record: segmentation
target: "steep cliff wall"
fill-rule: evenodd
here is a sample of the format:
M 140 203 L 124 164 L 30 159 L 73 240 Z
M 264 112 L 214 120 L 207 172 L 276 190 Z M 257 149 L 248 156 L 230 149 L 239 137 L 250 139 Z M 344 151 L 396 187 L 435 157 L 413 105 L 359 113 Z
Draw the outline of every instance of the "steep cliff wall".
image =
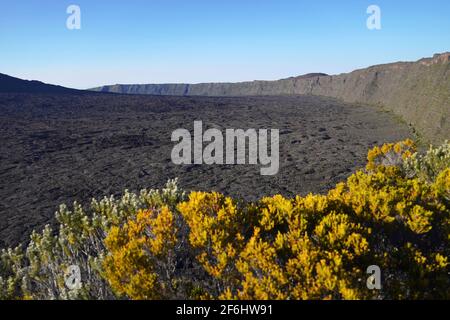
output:
M 427 58 L 414 62 L 401 62 L 374 66 L 349 73 L 331 76 L 323 74 L 313 74 L 274 81 L 258 81 L 235 83 L 168 84 L 128 85 L 119 85 L 107 86 L 91 89 L 97 91 L 132 94 L 177 95 L 228 96 L 308 94 L 328 96 L 338 98 L 347 102 L 380 105 L 400 116 L 418 130 L 428 141 L 439 142 L 450 137 L 450 53 L 437 54 L 432 58 Z

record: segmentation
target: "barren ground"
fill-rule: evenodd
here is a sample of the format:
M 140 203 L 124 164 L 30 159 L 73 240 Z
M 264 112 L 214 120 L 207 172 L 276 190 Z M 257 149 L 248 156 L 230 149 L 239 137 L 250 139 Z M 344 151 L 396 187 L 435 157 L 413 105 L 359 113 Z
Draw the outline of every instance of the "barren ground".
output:
M 374 145 L 403 139 L 411 135 L 409 129 L 390 114 L 368 107 L 345 104 L 334 99 L 306 96 L 219 98 L 106 95 L 93 93 L 84 95 L 0 94 L 0 133 L 2 138 L 0 146 L 0 247 L 27 241 L 32 229 L 40 229 L 47 223 L 54 223 L 54 214 L 60 203 L 70 203 L 75 200 L 87 206 L 91 198 L 120 193 L 125 189 L 136 191 L 142 188 L 160 188 L 170 178 L 178 177 L 180 186 L 187 190 L 214 190 L 248 200 L 254 200 L 262 196 L 280 193 L 287 196 L 312 192 L 324 192 L 355 170 L 364 166 L 367 150 Z M 191 165 L 179 166 L 172 164 L 170 157 L 174 143 L 170 140 L 172 131 L 183 127 L 193 132 L 193 120 L 202 120 L 205 127 L 244 129 L 274 128 L 280 130 L 280 170 L 276 176 L 260 176 L 260 165 Z

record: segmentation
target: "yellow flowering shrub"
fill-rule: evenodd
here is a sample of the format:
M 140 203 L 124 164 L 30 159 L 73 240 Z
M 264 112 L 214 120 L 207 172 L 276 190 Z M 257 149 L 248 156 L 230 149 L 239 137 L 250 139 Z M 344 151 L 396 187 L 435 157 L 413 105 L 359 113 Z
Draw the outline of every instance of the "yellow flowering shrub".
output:
M 366 166 L 367 170 L 372 170 L 380 166 L 390 166 L 397 165 L 401 164 L 404 160 L 412 156 L 416 152 L 416 148 L 415 144 L 412 140 L 409 139 L 395 143 L 387 143 L 380 147 L 377 146 L 370 150 L 367 157 L 368 162 Z
M 208 277 L 213 277 L 213 288 L 208 292 L 208 296 L 212 297 L 218 294 L 217 287 L 222 286 L 226 283 L 232 283 L 237 280 L 235 267 L 236 255 L 242 248 L 244 244 L 245 234 L 248 233 L 249 227 L 253 224 L 246 213 L 239 209 L 237 203 L 229 197 L 223 195 L 215 192 L 210 193 L 204 192 L 192 192 L 189 196 L 189 200 L 178 205 L 178 210 L 189 228 L 189 240 L 188 245 L 193 249 L 189 250 L 195 255 L 196 260 L 206 272 Z
M 357 298 L 358 283 L 353 279 L 355 274 L 361 276 L 361 269 L 354 265 L 357 258 L 364 255 L 368 248 L 368 243 L 362 233 L 363 227 L 351 222 L 347 215 L 337 213 L 332 211 L 327 214 L 324 197 L 310 195 L 305 198 L 298 197 L 294 200 L 285 199 L 280 196 L 274 196 L 270 202 L 267 197 L 261 201 L 261 212 L 268 210 L 267 205 L 272 209 L 278 205 L 278 209 L 284 209 L 284 213 L 278 212 L 278 216 L 274 213 L 269 233 L 261 227 L 267 225 L 267 217 L 263 212 L 261 218 L 252 235 L 239 255 L 236 266 L 240 274 L 240 283 L 233 287 L 229 286 L 220 297 L 225 298 L 250 299 L 300 299 Z M 318 211 L 311 211 L 314 207 Z M 282 214 L 285 218 L 279 219 Z
M 223 290 L 217 297 L 228 299 L 356 299 L 379 298 L 449 298 L 448 256 L 449 252 L 449 168 L 439 174 L 434 183 L 430 183 L 418 177 L 409 178 L 398 163 L 409 158 L 414 150 L 412 141 L 408 141 L 377 147 L 369 152 L 367 171 L 359 171 L 349 177 L 347 181 L 339 184 L 326 195 L 309 195 L 292 199 L 286 199 L 279 195 L 264 198 L 257 203 L 239 207 L 233 204 L 227 207 L 224 203 L 234 203 L 230 199 L 215 193 L 192 193 L 188 201 L 179 205 L 179 210 L 187 220 L 192 234 L 205 236 L 201 246 L 196 246 L 196 241 L 191 241 L 191 245 L 201 249 L 198 258 L 200 263 L 210 270 L 204 259 L 209 256 L 211 248 L 216 248 L 215 261 L 224 261 L 220 272 L 208 272 L 211 276 L 220 278 Z M 371 265 L 378 265 L 384 273 L 385 285 L 381 291 L 370 291 L 366 286 L 366 268 Z M 220 218 L 224 212 L 236 218 L 230 227 Z M 224 282 L 224 271 L 232 278 Z M 217 234 L 228 236 L 217 238 Z
M 103 261 L 103 269 L 104 275 L 115 292 L 120 295 L 124 295 L 134 299 L 151 299 L 168 297 L 171 290 L 172 271 L 174 260 L 173 249 L 176 243 L 174 217 L 166 205 L 159 210 L 140 210 L 134 219 L 130 219 L 123 227 L 113 226 L 105 240 L 105 244 L 108 254 Z
M 109 280 L 105 279 L 103 269 L 103 259 L 108 253 L 105 248 L 105 238 L 112 226 L 121 227 L 141 210 L 165 206 L 173 208 L 184 199 L 184 193 L 176 187 L 176 180 L 170 180 L 162 190 L 141 190 L 138 195 L 127 191 L 119 198 L 112 196 L 97 200 L 93 200 L 90 207 L 85 208 L 75 202 L 71 210 L 66 205 L 61 205 L 55 217 L 59 225 L 58 230 L 53 230 L 50 226 L 46 226 L 41 232 L 33 232 L 30 241 L 26 246 L 20 245 L 15 248 L 4 249 L 0 251 L 0 299 L 115 299 Z M 69 278 L 69 267 L 79 267 L 80 277 L 76 286 L 69 286 L 65 283 Z M 165 225 L 164 221 L 159 225 Z

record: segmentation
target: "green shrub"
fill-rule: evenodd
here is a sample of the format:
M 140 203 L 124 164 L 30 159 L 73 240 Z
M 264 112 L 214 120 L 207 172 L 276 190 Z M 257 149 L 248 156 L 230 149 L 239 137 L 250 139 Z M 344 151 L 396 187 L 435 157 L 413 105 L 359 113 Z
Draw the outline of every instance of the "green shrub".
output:
M 20 246 L 14 249 L 2 250 L 0 266 L 0 299 L 111 299 L 115 296 L 108 282 L 102 276 L 102 262 L 105 255 L 105 238 L 110 229 L 114 226 L 122 226 L 140 210 L 165 205 L 174 208 L 178 202 L 183 199 L 184 193 L 177 189 L 176 180 L 170 180 L 163 190 L 142 190 L 139 195 L 126 191 L 121 198 L 116 199 L 112 196 L 99 201 L 93 200 L 87 213 L 79 204 L 74 203 L 72 211 L 62 204 L 56 215 L 56 219 L 59 225 L 59 230 L 53 230 L 47 225 L 41 233 L 33 232 L 30 243 L 26 247 Z M 81 287 L 70 290 L 65 283 L 68 267 L 73 265 L 78 266 L 81 272 Z

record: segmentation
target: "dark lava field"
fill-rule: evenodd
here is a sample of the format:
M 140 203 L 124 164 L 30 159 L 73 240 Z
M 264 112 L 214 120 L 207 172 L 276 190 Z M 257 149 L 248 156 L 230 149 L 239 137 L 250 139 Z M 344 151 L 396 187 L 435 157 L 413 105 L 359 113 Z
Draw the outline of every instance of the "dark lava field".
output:
M 74 200 L 88 207 L 91 197 L 100 198 L 112 194 L 119 195 L 126 189 L 137 191 L 143 188 L 161 188 L 168 179 L 178 177 L 180 186 L 186 190 L 214 190 L 246 200 L 255 200 L 264 195 L 282 194 L 288 196 L 313 192 L 324 192 L 365 164 L 367 150 L 374 145 L 400 140 L 411 136 L 409 129 L 390 114 L 371 107 L 345 104 L 335 99 L 309 96 L 247 97 L 190 97 L 134 96 L 90 93 L 78 94 L 0 94 L 0 247 L 4 247 L 27 241 L 32 230 L 54 223 L 54 214 L 60 203 L 71 204 Z M 193 133 L 193 120 L 202 120 L 205 128 L 232 129 L 280 129 L 280 170 L 275 176 L 260 176 L 260 165 L 176 165 L 171 162 L 171 151 L 175 143 L 171 141 L 172 130 L 183 127 Z

